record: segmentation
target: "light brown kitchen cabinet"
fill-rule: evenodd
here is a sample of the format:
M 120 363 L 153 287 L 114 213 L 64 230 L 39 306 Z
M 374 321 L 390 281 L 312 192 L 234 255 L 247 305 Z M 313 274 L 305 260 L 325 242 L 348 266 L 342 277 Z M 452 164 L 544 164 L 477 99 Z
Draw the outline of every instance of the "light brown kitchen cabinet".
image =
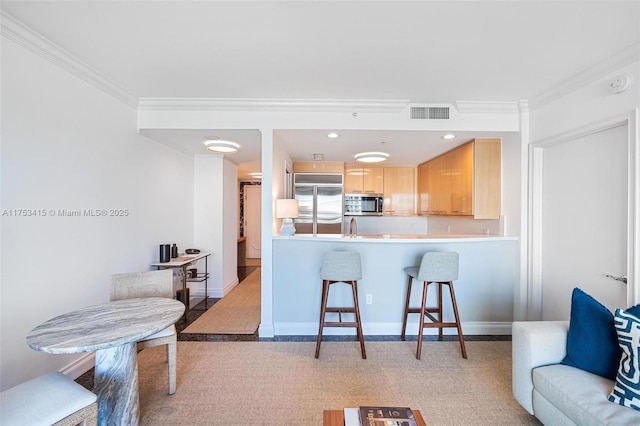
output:
M 473 215 L 473 185 L 474 149 L 473 144 L 465 144 L 451 151 L 451 155 L 447 156 L 449 168 L 448 173 L 450 189 L 450 197 L 448 201 L 448 208 L 452 215 Z
M 384 189 L 383 184 L 384 175 L 382 167 L 364 167 L 360 165 L 345 165 L 345 182 L 344 189 L 345 193 L 373 193 L 382 194 Z
M 475 219 L 499 219 L 501 212 L 501 139 L 476 139 L 474 146 L 473 196 L 473 214 Z
M 303 161 L 299 162 L 293 162 L 293 173 L 337 173 L 344 174 L 344 162 L 330 161 Z
M 411 215 L 415 214 L 415 207 L 416 167 L 383 167 L 384 179 L 383 191 L 384 197 L 383 213 L 389 215 Z
M 418 177 L 418 186 L 417 190 L 418 198 L 418 214 L 422 215 L 426 215 L 428 213 L 429 199 L 429 171 L 430 165 L 428 161 L 419 165 L 417 169 Z
M 500 214 L 501 184 L 501 139 L 477 139 L 456 148 L 434 159 L 422 164 L 418 168 L 420 185 L 418 191 L 418 198 L 420 202 L 419 210 L 420 214 L 440 215 L 457 215 L 472 216 L 477 219 L 498 219 Z

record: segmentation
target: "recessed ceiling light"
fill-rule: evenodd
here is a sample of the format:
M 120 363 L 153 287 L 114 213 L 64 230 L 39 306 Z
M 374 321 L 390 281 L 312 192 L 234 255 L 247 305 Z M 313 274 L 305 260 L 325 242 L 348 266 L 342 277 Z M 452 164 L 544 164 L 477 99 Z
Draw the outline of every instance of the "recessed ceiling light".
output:
M 328 136 L 326 137 L 331 138 L 338 138 L 339 136 L 340 135 L 334 132 L 332 132 L 326 135 Z
M 240 145 L 234 142 L 222 140 L 208 140 L 204 143 L 209 151 L 220 154 L 233 154 L 239 152 Z
M 363 163 L 374 163 L 383 162 L 387 160 L 389 156 L 389 154 L 381 152 L 365 152 L 354 155 L 356 162 Z
M 441 138 L 445 140 L 450 140 L 455 138 L 457 136 L 454 134 L 447 134 L 441 137 Z

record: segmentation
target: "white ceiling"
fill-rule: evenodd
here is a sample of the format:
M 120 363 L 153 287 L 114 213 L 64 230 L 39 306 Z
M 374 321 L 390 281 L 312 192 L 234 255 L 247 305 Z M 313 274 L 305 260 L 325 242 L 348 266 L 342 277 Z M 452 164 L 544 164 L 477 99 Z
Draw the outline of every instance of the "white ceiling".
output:
M 454 104 L 458 101 L 506 101 L 533 100 L 584 70 L 602 63 L 640 40 L 640 1 L 302 1 L 157 1 L 4 1 L 0 5 L 3 11 L 49 39 L 136 97 L 163 98 L 337 99 L 405 100 L 417 103 Z M 339 159 L 358 150 L 370 150 L 385 141 L 398 146 L 398 150 L 387 149 L 395 159 L 402 159 L 412 136 L 441 143 L 440 135 L 417 132 L 362 134 L 352 131 L 329 143 L 323 137 L 327 130 L 281 133 L 282 141 L 297 140 L 289 145 L 293 160 L 307 160 L 322 140 L 326 160 Z M 213 129 L 205 131 L 148 131 L 147 136 L 187 152 L 202 148 L 202 136 L 226 133 Z M 259 145 L 259 133 L 254 131 L 225 134 L 248 148 Z M 236 157 L 238 163 L 257 160 L 254 150 L 249 158 Z

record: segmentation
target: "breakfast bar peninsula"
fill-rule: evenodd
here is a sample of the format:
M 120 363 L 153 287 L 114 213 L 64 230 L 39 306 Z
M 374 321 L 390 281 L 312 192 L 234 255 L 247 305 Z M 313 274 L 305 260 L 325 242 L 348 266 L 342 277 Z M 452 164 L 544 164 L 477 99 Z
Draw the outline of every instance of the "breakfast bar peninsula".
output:
M 332 250 L 347 250 L 360 252 L 362 264 L 362 278 L 358 283 L 358 295 L 364 335 L 400 335 L 408 280 L 403 268 L 418 265 L 424 253 L 431 251 L 451 251 L 459 253 L 459 278 L 456 282 L 456 297 L 464 335 L 510 335 L 514 312 L 514 291 L 519 281 L 519 238 L 489 235 L 467 235 L 453 234 L 431 235 L 384 234 L 354 236 L 337 234 L 327 235 L 297 234 L 289 237 L 277 236 L 273 238 L 273 304 L 275 335 L 317 335 L 320 311 L 322 282 L 319 273 L 323 253 Z M 347 306 L 353 298 L 347 285 L 334 288 L 329 298 L 329 305 Z M 418 315 L 410 315 L 406 335 L 418 335 Z M 422 285 L 413 285 L 411 299 L 413 305 L 419 305 Z M 328 330 L 326 334 L 354 334 L 353 330 L 341 328 Z M 437 291 L 429 289 L 428 306 L 436 305 Z M 444 319 L 453 319 L 453 313 L 445 302 Z M 431 333 L 436 334 L 438 329 L 430 329 Z

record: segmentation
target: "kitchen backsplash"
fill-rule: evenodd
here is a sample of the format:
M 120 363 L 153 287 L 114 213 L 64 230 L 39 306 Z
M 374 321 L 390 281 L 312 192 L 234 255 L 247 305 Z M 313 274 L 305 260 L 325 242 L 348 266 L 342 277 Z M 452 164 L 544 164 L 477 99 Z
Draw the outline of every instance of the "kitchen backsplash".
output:
M 498 219 L 475 219 L 467 217 L 443 216 L 430 216 L 428 219 L 428 234 L 444 234 L 448 233 L 457 234 L 479 234 L 504 236 L 504 217 L 502 216 Z
M 431 234 L 435 235 L 442 234 L 473 234 L 504 235 L 504 219 L 488 220 L 477 220 L 472 218 L 449 216 L 432 216 L 428 217 L 422 216 L 354 216 L 356 220 L 358 234 Z M 352 216 L 345 216 L 343 232 L 348 235 Z

